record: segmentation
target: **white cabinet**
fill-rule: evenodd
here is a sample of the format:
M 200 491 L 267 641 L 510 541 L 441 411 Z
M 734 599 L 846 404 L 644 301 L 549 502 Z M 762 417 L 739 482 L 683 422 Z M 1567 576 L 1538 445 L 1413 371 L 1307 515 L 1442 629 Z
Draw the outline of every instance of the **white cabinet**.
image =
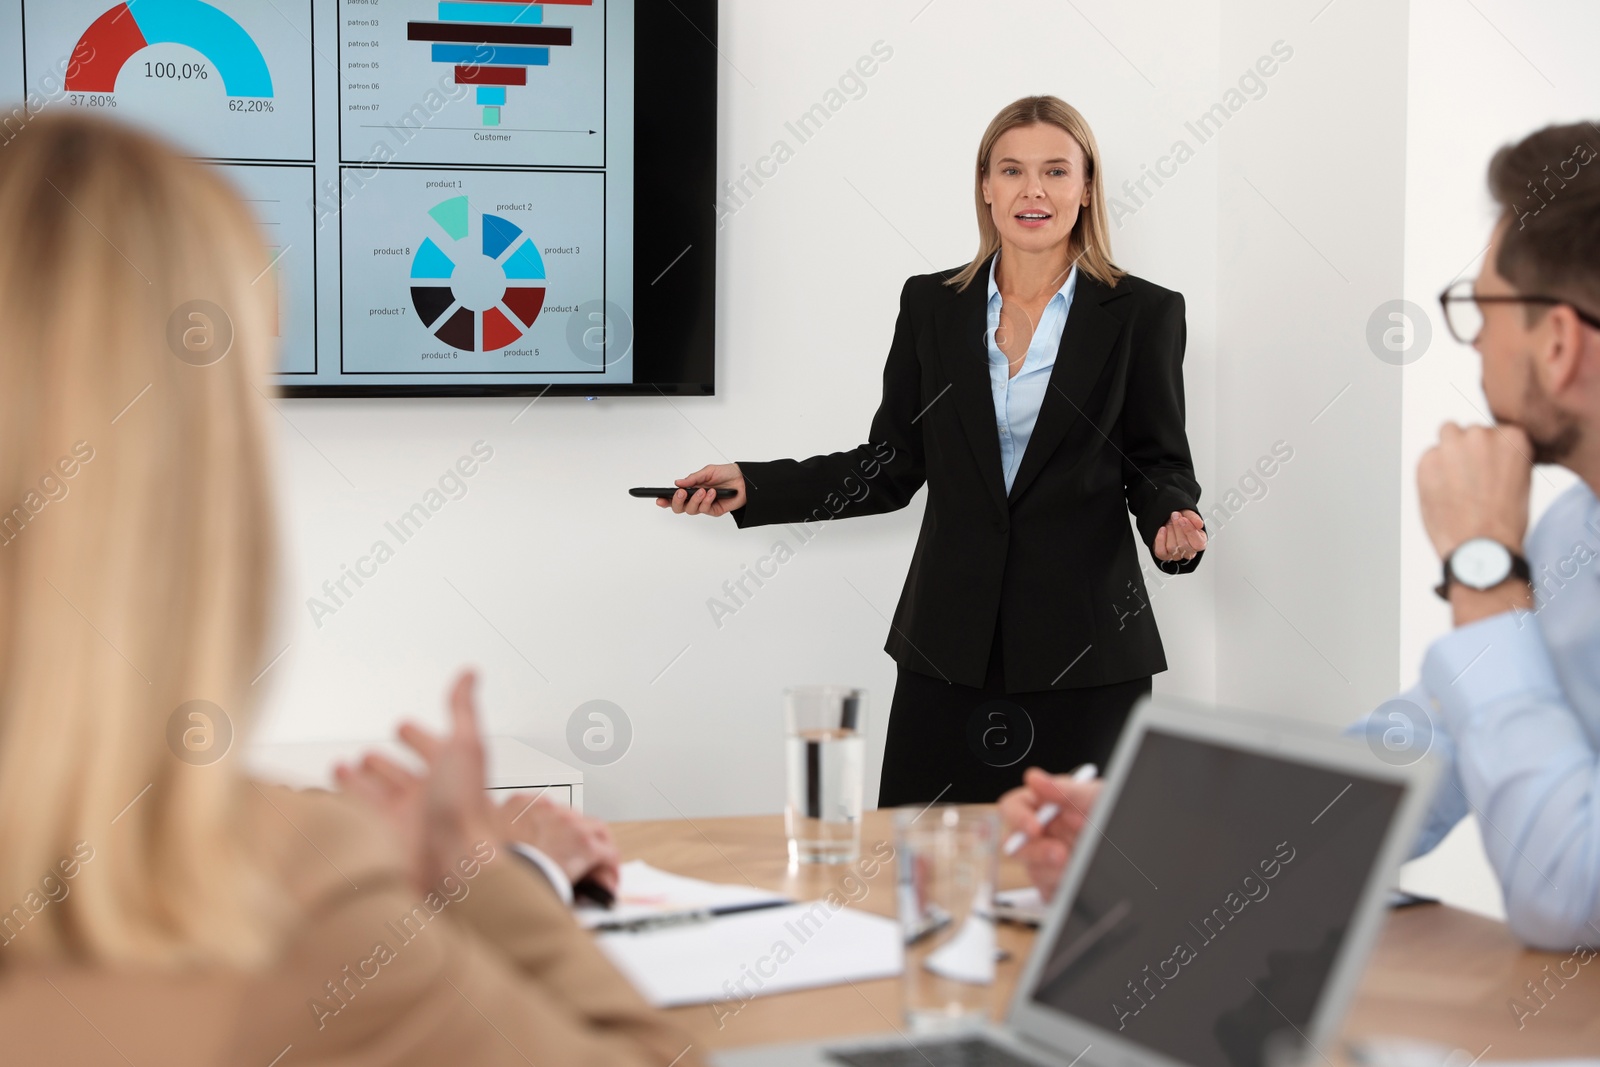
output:
M 359 741 L 253 745 L 249 748 L 246 761 L 250 772 L 258 777 L 301 788 L 333 788 L 332 767 L 339 762 L 356 762 L 366 751 L 377 751 L 409 767 L 421 766 L 414 754 L 396 739 L 381 741 Z M 501 797 L 516 792 L 542 793 L 552 801 L 583 810 L 583 772 L 511 737 L 492 737 L 485 739 L 487 762 L 487 787 Z

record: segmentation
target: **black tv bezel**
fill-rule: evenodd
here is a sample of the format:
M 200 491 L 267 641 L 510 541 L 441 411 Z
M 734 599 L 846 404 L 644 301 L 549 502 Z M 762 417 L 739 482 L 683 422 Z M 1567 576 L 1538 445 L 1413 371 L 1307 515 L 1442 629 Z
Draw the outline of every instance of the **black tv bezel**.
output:
M 649 170 L 649 182 L 634 182 L 634 304 L 631 358 L 635 379 L 628 383 L 332 384 L 296 385 L 279 375 L 278 395 L 287 398 L 622 396 L 715 396 L 716 167 L 717 151 L 718 0 L 679 0 L 663 5 L 640 1 L 635 8 L 635 167 L 644 159 L 666 164 Z

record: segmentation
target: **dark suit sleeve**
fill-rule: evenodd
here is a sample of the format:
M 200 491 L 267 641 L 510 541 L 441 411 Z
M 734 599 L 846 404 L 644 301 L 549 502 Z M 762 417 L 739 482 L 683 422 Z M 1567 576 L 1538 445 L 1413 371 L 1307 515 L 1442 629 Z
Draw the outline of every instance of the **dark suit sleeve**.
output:
M 1197 567 L 1203 552 L 1186 562 L 1162 561 L 1154 556 L 1154 537 L 1174 511 L 1199 510 L 1200 487 L 1196 479 L 1185 429 L 1185 405 L 1182 366 L 1186 343 L 1185 303 L 1181 294 L 1172 292 L 1154 308 L 1140 338 L 1135 340 L 1122 419 L 1123 471 L 1126 501 L 1154 561 L 1164 574 L 1188 573 Z
M 870 426 L 868 442 L 849 450 L 798 460 L 738 463 L 746 482 L 746 504 L 732 514 L 739 527 L 851 517 L 889 512 L 904 507 L 925 482 L 925 468 L 922 435 L 918 420 L 922 412 L 921 380 L 910 299 L 914 277 L 903 286 L 896 326 L 884 370 L 882 399 Z

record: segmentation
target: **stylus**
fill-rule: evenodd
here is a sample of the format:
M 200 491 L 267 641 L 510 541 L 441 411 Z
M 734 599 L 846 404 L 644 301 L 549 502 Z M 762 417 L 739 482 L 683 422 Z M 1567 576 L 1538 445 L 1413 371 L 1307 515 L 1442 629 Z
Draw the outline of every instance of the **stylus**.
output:
M 1027 831 L 1018 829 L 1008 838 L 1003 849 L 1005 855 L 1010 856 L 1015 855 L 1028 841 Z M 1093 763 L 1086 763 L 1071 772 L 1070 779 L 1076 782 L 1086 782 L 1094 780 L 1098 774 L 1098 767 Z M 1052 802 L 1042 806 L 1037 813 L 1037 820 L 1042 831 L 1060 812 L 1060 806 Z

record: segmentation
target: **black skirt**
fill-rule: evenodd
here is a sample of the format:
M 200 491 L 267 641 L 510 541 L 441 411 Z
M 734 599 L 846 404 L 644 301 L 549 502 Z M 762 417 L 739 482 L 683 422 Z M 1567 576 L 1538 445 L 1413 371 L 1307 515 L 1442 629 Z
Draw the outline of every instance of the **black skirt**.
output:
M 1151 676 L 1098 686 L 1007 694 L 1004 689 L 999 637 L 997 633 L 982 689 L 965 686 L 900 668 L 891 707 L 878 802 L 880 808 L 910 804 L 994 802 L 1006 791 L 1020 784 L 1025 768 L 1039 766 L 1053 773 L 1065 773 L 1086 762 L 1096 763 L 1103 771 L 1133 705 L 1152 690 Z

